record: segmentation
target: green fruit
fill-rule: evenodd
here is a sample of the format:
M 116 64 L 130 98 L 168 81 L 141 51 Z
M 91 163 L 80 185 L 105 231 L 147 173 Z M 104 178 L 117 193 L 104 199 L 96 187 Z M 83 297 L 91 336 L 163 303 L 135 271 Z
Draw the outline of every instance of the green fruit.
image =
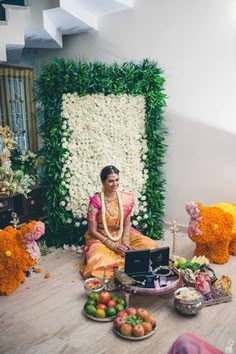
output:
M 124 305 L 123 305 L 119 303 L 115 306 L 115 307 L 117 311 L 117 312 L 122 311 L 125 309 Z
M 119 296 L 115 294 L 110 295 L 112 296 L 112 300 L 116 301 L 117 303 L 119 299 Z
M 179 261 L 176 259 L 173 264 L 173 267 L 178 268 L 179 266 Z
M 89 300 L 87 301 L 85 306 L 88 307 L 86 306 L 91 305 L 95 306 L 96 304 L 96 300 Z
M 95 300 L 96 302 L 97 298 L 98 300 L 99 294 L 95 292 L 91 292 L 88 296 L 89 300 Z
M 192 262 L 192 267 L 193 271 L 195 271 L 199 269 L 200 268 L 200 264 L 196 262 L 194 262 L 193 264 Z
M 85 308 L 85 312 L 90 315 L 93 316 L 97 315 L 96 314 L 96 307 L 92 305 L 87 305 Z
M 179 267 L 180 267 L 187 261 L 185 257 L 182 257 L 178 258 Z
M 122 298 L 118 298 L 117 302 L 119 303 L 117 304 L 120 304 L 124 306 L 125 308 L 126 304 L 126 303 L 124 299 Z
M 189 265 L 191 268 L 192 265 L 190 261 L 186 260 L 183 264 L 182 262 L 181 269 L 184 269 L 188 267 Z
M 108 307 L 106 310 L 106 315 L 107 317 L 111 317 L 115 316 L 117 312 L 115 307 Z

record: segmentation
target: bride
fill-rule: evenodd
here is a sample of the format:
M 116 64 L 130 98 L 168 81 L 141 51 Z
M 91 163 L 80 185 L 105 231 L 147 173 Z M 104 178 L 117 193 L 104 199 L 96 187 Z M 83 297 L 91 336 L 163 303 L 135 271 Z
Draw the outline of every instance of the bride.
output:
M 93 276 L 103 277 L 104 271 L 106 267 L 106 273 L 108 277 L 112 275 L 114 267 L 124 268 L 124 256 L 126 251 L 130 249 L 136 250 L 139 249 L 152 249 L 157 248 L 157 242 L 143 235 L 131 226 L 131 216 L 134 204 L 134 197 L 132 193 L 118 191 L 119 183 L 119 170 L 114 166 L 107 166 L 102 169 L 100 174 L 103 190 L 101 193 L 97 193 L 90 199 L 88 211 L 88 229 L 85 235 L 86 255 L 86 259 L 84 268 L 81 274 L 86 278 Z

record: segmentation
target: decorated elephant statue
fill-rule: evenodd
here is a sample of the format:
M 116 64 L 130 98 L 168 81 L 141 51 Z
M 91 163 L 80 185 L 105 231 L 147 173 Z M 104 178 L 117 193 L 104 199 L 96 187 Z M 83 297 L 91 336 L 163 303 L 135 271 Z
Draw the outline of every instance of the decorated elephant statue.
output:
M 221 264 L 225 263 L 229 260 L 229 255 L 236 255 L 236 204 L 228 203 L 218 203 L 213 205 L 205 206 L 201 203 L 192 201 L 187 203 L 186 204 L 186 211 L 190 216 L 190 220 L 188 230 L 188 234 L 192 241 L 196 243 L 196 247 L 194 251 L 194 255 L 199 256 L 204 255 L 208 258 L 210 262 Z

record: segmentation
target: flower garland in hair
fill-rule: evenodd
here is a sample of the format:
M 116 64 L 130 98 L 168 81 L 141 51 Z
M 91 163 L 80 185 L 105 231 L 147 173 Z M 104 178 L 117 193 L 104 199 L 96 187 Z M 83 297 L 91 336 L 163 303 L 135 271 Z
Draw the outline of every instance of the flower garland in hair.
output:
M 105 232 L 109 239 L 113 241 L 117 241 L 122 237 L 123 231 L 124 216 L 123 211 L 123 205 L 120 193 L 118 192 L 116 192 L 118 200 L 118 202 L 120 213 L 120 228 L 118 233 L 117 236 L 112 236 L 108 229 L 106 221 L 105 212 L 106 209 L 105 204 L 105 196 L 103 190 L 101 193 L 101 197 L 102 215 L 102 219 L 103 225 Z

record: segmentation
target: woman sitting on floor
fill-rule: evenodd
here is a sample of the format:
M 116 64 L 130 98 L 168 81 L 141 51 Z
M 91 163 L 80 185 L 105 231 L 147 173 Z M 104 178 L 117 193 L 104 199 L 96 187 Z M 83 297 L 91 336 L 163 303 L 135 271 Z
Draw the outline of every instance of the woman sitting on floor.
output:
M 106 166 L 101 171 L 100 176 L 103 187 L 103 191 L 94 195 L 90 200 L 88 212 L 88 230 L 85 235 L 86 247 L 86 263 L 82 275 L 86 278 L 93 276 L 102 277 L 105 269 L 108 277 L 112 275 L 113 267 L 124 268 L 124 255 L 127 250 L 147 249 L 152 249 L 157 248 L 157 242 L 143 235 L 131 226 L 131 216 L 134 204 L 134 197 L 132 193 L 118 191 L 119 183 L 119 170 L 113 166 Z

